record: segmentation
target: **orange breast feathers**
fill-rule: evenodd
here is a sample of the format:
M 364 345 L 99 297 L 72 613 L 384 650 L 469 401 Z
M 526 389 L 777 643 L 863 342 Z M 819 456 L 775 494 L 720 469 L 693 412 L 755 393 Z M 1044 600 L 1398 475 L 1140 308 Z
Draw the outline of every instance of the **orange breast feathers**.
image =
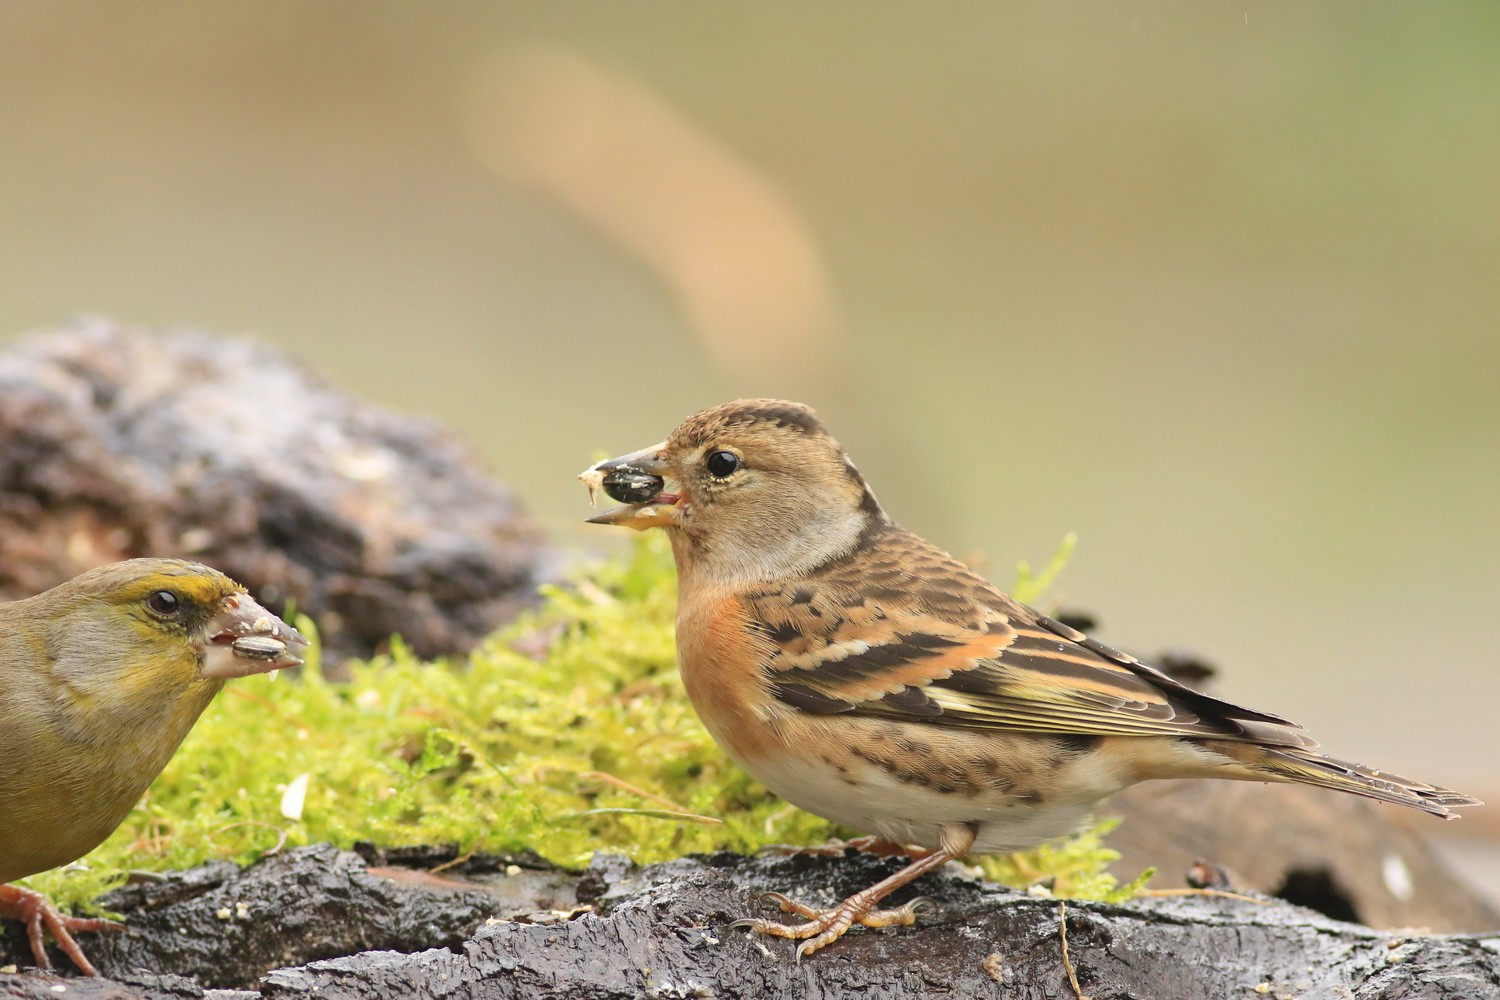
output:
M 685 689 L 699 717 L 716 741 L 734 758 L 742 762 L 758 758 L 779 748 L 776 729 L 767 720 L 788 710 L 771 696 L 764 669 L 773 651 L 770 641 L 754 626 L 747 605 L 735 595 L 707 593 L 705 588 L 697 588 L 681 596 L 677 619 L 679 663 Z

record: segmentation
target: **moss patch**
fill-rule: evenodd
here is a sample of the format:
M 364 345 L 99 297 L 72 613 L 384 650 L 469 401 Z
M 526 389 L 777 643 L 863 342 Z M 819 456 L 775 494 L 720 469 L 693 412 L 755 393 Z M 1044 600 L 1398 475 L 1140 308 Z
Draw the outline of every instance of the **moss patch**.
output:
M 464 663 L 431 665 L 417 660 L 397 642 L 390 656 L 355 667 L 352 683 L 324 682 L 313 655 L 301 681 L 256 676 L 232 682 L 203 716 L 174 759 L 119 830 L 82 864 L 34 876 L 24 882 L 66 907 L 83 907 L 134 869 L 175 870 L 220 857 L 246 863 L 275 848 L 327 841 L 346 847 L 362 839 L 386 846 L 449 843 L 463 852 L 537 852 L 565 866 L 584 866 L 594 851 L 623 852 L 644 863 L 717 848 L 746 852 L 774 843 L 806 845 L 847 833 L 770 795 L 724 756 L 698 722 L 680 686 L 674 648 L 675 577 L 664 539 L 643 536 L 628 558 L 593 567 L 570 586 L 547 589 L 543 608 L 490 640 Z M 1012 859 L 986 859 L 986 872 L 1017 884 L 1052 878 L 1057 893 L 1112 898 L 1121 890 L 1104 870 L 1115 857 L 1094 834 Z M 1023 573 L 1022 599 L 1034 599 L 1060 568 L 1071 541 L 1042 574 Z M 297 788 L 305 783 L 305 800 L 296 808 Z

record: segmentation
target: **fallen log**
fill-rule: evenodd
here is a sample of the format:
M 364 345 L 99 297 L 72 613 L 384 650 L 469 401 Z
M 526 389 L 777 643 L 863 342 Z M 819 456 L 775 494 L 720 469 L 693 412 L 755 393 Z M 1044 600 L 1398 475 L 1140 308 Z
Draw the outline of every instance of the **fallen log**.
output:
M 90 950 L 106 977 L 93 981 L 34 974 L 0 975 L 0 998 L 68 997 L 111 1000 L 397 998 L 609 1000 L 630 997 L 871 997 L 1074 997 L 1062 948 L 1062 928 L 1081 993 L 1096 1000 L 1216 997 L 1379 1000 L 1500 999 L 1500 937 L 1373 931 L 1276 900 L 1248 901 L 1220 896 L 1141 898 L 1125 904 L 1062 902 L 988 884 L 953 866 L 910 887 L 933 901 L 915 927 L 876 931 L 859 928 L 799 965 L 786 941 L 748 937 L 728 925 L 744 915 L 774 915 L 760 895 L 776 889 L 807 903 L 826 905 L 892 871 L 897 862 L 850 851 L 836 857 L 715 854 L 639 868 L 616 856 L 601 856 L 582 874 L 549 869 L 533 858 L 480 859 L 433 874 L 422 867 L 441 855 L 358 855 L 321 845 L 273 856 L 243 870 L 216 863 L 122 890 L 108 901 L 126 915 L 129 931 L 90 938 Z M 16 961 L 25 953 L 12 933 L 0 960 Z

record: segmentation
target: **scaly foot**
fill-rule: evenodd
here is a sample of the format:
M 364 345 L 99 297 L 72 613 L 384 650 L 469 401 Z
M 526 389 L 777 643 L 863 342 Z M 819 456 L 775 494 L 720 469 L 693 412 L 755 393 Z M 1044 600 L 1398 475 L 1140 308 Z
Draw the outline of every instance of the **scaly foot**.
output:
M 33 955 L 38 966 L 43 969 L 52 969 L 44 944 L 44 931 L 51 933 L 61 949 L 85 975 L 98 976 L 98 971 L 86 957 L 74 939 L 73 933 L 123 929 L 123 925 L 116 922 L 97 918 L 79 918 L 63 914 L 40 893 L 12 885 L 0 885 L 0 918 L 13 919 L 24 923 Z
M 902 926 L 914 924 L 917 909 L 931 901 L 921 897 L 895 909 L 883 910 L 875 908 L 882 899 L 920 877 L 963 855 L 975 842 L 976 826 L 966 823 L 953 823 L 940 828 L 940 849 L 922 854 L 898 871 L 877 883 L 849 897 L 831 910 L 817 910 L 797 903 L 780 893 L 767 893 L 766 897 L 776 901 L 783 910 L 809 918 L 805 924 L 789 925 L 759 918 L 753 918 L 736 921 L 730 927 L 748 929 L 755 933 L 804 941 L 796 950 L 797 961 L 838 939 L 855 923 L 873 927 Z
M 841 937 L 855 923 L 870 927 L 909 926 L 913 924 L 918 910 L 932 902 L 925 897 L 915 899 L 900 907 L 892 909 L 876 909 L 877 897 L 872 897 L 867 890 L 847 899 L 838 906 L 827 910 L 819 910 L 801 904 L 778 892 L 766 893 L 763 898 L 776 902 L 783 911 L 808 918 L 806 923 L 790 925 L 760 918 L 749 918 L 734 922 L 730 927 L 748 929 L 755 933 L 797 940 L 805 939 L 795 952 L 798 961 Z

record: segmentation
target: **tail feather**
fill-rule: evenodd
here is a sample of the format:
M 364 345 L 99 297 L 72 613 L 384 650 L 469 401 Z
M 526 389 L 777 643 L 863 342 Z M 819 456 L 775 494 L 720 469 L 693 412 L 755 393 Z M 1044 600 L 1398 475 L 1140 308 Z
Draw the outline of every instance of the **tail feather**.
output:
M 1414 808 L 1447 819 L 1459 818 L 1451 809 L 1455 807 L 1482 805 L 1480 800 L 1449 789 L 1431 785 L 1365 766 L 1315 754 L 1299 748 L 1264 747 L 1255 768 L 1286 780 L 1355 794 L 1382 801 Z

